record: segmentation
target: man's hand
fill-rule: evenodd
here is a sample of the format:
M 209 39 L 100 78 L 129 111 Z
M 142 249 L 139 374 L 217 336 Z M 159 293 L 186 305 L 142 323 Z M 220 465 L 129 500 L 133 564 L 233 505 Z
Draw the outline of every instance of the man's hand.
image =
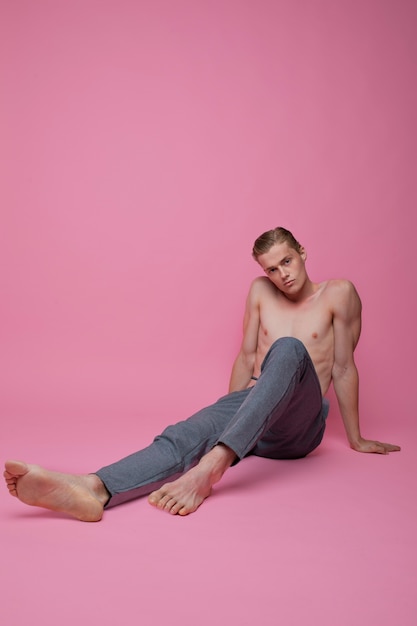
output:
M 400 451 L 401 449 L 399 446 L 391 444 L 378 442 L 379 441 L 368 440 L 361 438 L 360 440 L 350 444 L 352 449 L 359 452 L 367 453 L 388 454 L 391 452 Z

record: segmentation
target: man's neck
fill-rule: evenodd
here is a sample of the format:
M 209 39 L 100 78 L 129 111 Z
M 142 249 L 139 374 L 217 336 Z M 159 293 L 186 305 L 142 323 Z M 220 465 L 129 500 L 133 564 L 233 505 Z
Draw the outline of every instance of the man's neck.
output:
M 314 283 L 307 277 L 301 289 L 297 293 L 293 294 L 287 294 L 282 292 L 285 297 L 290 301 L 294 303 L 301 303 L 305 301 L 314 295 L 317 291 L 319 287 L 319 284 Z

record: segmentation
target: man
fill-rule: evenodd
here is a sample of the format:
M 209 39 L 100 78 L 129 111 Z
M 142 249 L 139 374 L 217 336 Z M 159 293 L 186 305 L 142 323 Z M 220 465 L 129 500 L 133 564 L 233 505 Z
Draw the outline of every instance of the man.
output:
M 250 454 L 272 458 L 284 459 L 304 457 L 318 446 L 323 436 L 329 403 L 323 399 L 332 379 L 349 444 L 355 451 L 385 454 L 400 450 L 398 446 L 365 439 L 360 434 L 358 407 L 358 376 L 353 354 L 359 338 L 361 325 L 361 303 L 354 286 L 347 280 L 332 280 L 313 284 L 305 270 L 306 251 L 288 230 L 279 227 L 261 235 L 254 244 L 253 255 L 267 276 L 254 279 L 247 298 L 242 346 L 232 369 L 229 394 L 185 421 L 169 427 L 146 448 L 92 474 L 82 476 L 56 473 L 18 461 L 6 461 L 4 476 L 10 493 L 25 503 L 63 512 L 84 521 L 99 521 L 103 514 L 103 509 L 146 494 L 151 504 L 172 514 L 186 515 L 195 511 L 210 493 L 213 486 L 230 466 Z

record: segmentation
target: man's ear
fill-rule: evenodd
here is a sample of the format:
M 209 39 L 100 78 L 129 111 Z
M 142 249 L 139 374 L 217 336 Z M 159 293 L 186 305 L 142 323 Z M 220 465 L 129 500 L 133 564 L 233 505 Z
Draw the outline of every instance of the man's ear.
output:
M 300 248 L 300 255 L 304 262 L 307 258 L 307 253 L 304 247 L 302 245 Z

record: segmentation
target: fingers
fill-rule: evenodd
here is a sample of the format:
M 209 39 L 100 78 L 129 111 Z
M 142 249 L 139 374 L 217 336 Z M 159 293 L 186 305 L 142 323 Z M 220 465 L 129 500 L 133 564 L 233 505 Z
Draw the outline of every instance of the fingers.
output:
M 391 452 L 399 451 L 401 450 L 400 446 L 386 443 L 376 442 L 375 443 L 375 452 L 381 454 L 388 454 Z
M 371 440 L 362 440 L 358 446 L 354 446 L 354 450 L 355 449 L 360 452 L 380 454 L 384 455 L 401 450 L 400 446 Z
M 367 440 L 363 440 L 360 445 L 354 447 L 355 450 L 362 453 L 379 454 L 388 454 L 388 452 L 385 448 L 383 444 L 377 441 Z

